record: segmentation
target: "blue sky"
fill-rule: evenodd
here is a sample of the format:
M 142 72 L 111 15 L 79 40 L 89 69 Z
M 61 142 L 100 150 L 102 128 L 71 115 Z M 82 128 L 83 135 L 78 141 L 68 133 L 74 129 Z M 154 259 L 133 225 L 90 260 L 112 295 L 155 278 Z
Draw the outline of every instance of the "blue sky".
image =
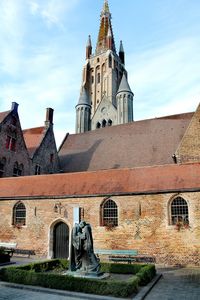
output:
M 54 116 L 55 132 L 58 146 L 62 140 L 66 132 L 74 133 L 75 121 L 75 106 L 78 102 L 83 67 L 85 60 L 85 50 L 88 34 L 92 36 L 93 49 L 95 49 L 100 20 L 100 14 L 103 4 L 103 0 L 0 0 L 0 111 L 10 110 L 12 100 L 19 103 L 19 111 L 22 127 L 27 128 L 40 126 L 44 123 L 46 107 L 52 107 L 55 111 Z M 142 0 L 138 1 L 128 0 L 109 0 L 109 4 L 112 15 L 112 22 L 117 50 L 119 46 L 119 42 L 122 38 L 126 54 L 126 68 L 129 74 L 129 83 L 135 95 L 134 100 L 134 119 L 138 120 L 185 112 L 194 111 L 200 101 L 200 0 Z

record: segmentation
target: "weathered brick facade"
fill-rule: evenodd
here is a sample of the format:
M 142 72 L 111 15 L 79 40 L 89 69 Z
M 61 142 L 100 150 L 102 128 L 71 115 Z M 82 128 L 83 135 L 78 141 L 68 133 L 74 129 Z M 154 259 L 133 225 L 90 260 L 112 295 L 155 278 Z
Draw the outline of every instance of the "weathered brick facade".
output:
M 136 249 L 142 255 L 155 256 L 157 263 L 169 265 L 179 264 L 184 265 L 200 265 L 200 191 L 199 164 L 176 166 L 172 166 L 135 169 L 92 172 L 74 174 L 52 175 L 36 177 L 28 177 L 6 180 L 2 179 L 0 198 L 0 213 L 5 217 L 0 219 L 0 241 L 17 242 L 17 248 L 34 250 L 38 256 L 53 257 L 53 249 L 54 239 L 53 235 L 54 227 L 58 222 L 65 222 L 71 231 L 74 222 L 73 210 L 78 207 L 82 208 L 82 217 L 93 226 L 94 243 L 95 249 Z M 182 197 L 187 202 L 189 214 L 189 226 L 179 228 L 171 223 L 171 202 L 177 197 Z M 112 199 L 118 207 L 118 226 L 111 228 L 101 225 L 101 206 L 105 199 Z M 26 225 L 18 228 L 12 225 L 13 207 L 18 201 L 22 201 L 26 208 Z M 6 192 L 6 187 L 13 182 L 13 193 Z M 100 183 L 94 184 L 98 177 Z M 171 180 L 167 179 L 171 173 Z M 30 195 L 25 196 L 28 190 Z
M 5 177 L 33 175 L 57 173 L 60 172 L 59 160 L 58 157 L 56 144 L 53 129 L 53 109 L 49 108 L 47 110 L 45 125 L 43 127 L 33 128 L 22 131 L 22 130 L 18 113 L 18 104 L 14 102 L 10 111 L 0 113 L 0 178 Z
M 30 161 L 27 149 L 24 140 L 20 122 L 18 112 L 18 104 L 13 101 L 11 110 L 5 113 L 4 112 L 4 116 L 0 122 L 0 162 L 2 162 L 1 175 L 0 177 L 6 177 L 24 175 L 29 175 L 30 169 Z
M 182 163 L 200 161 L 200 103 L 186 131 L 176 152 L 177 162 Z

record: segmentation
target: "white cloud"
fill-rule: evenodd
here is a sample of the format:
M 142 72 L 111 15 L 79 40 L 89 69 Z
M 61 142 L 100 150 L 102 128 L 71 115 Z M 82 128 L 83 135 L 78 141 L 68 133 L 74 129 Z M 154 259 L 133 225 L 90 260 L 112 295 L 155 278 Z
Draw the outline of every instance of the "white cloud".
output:
M 62 22 L 66 17 L 67 14 L 78 4 L 80 0 L 72 0 L 68 1 L 58 0 L 44 0 L 42 1 L 40 0 L 30 1 L 30 10 L 33 15 L 34 15 L 38 14 L 41 18 L 42 17 L 46 24 L 51 27 L 51 26 L 56 25 L 63 29 L 64 29 L 63 23 Z
M 129 81 L 135 94 L 135 115 L 141 118 L 158 116 L 174 113 L 179 113 L 194 110 L 200 101 L 200 87 L 197 82 L 200 82 L 200 75 L 199 71 L 200 65 L 200 51 L 194 51 L 200 47 L 200 38 L 187 37 L 161 47 L 147 50 L 142 53 L 135 53 L 128 57 L 128 68 L 130 76 Z

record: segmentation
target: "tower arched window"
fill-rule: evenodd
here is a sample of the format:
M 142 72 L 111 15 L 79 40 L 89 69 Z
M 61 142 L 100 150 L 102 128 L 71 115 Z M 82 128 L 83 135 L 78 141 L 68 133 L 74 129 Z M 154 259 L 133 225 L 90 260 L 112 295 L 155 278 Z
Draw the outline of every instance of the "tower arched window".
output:
M 108 121 L 108 126 L 112 126 L 112 120 L 110 118 Z
M 100 73 L 97 73 L 97 82 L 99 85 L 100 81 Z
M 106 127 L 107 123 L 105 119 L 102 121 L 102 127 Z
M 26 209 L 25 205 L 21 202 L 17 202 L 19 203 L 16 203 L 13 209 L 13 225 L 18 225 L 22 226 L 26 225 Z
M 101 123 L 99 122 L 97 122 L 96 127 L 97 129 L 101 128 Z
M 186 200 L 181 197 L 176 197 L 171 203 L 170 209 L 171 217 L 171 225 L 176 225 L 177 223 L 188 224 L 189 224 L 189 214 L 188 205 L 186 201 Z
M 109 54 L 108 61 L 108 67 L 111 68 L 112 68 L 112 58 L 111 54 Z
M 111 226 L 113 227 L 118 226 L 118 208 L 116 202 L 111 199 L 106 199 L 108 200 L 104 201 L 101 207 L 101 225 L 104 226 Z

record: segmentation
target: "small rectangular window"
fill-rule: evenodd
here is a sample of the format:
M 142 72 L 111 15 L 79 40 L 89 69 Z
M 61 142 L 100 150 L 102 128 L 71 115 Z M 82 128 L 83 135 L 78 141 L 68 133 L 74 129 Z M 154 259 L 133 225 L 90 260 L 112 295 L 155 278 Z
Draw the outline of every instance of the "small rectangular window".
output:
M 16 140 L 17 139 L 13 138 L 11 140 L 10 150 L 13 151 L 17 150 L 16 149 Z
M 53 163 L 54 159 L 54 154 L 50 154 L 50 162 Z
M 6 141 L 6 149 L 10 149 L 10 145 L 11 137 L 9 136 L 7 136 Z
M 10 137 L 12 136 L 7 136 L 6 143 L 6 149 L 13 151 L 17 150 L 16 149 L 16 138 Z
M 41 173 L 41 167 L 38 165 L 36 165 L 35 168 L 35 175 L 40 175 Z

